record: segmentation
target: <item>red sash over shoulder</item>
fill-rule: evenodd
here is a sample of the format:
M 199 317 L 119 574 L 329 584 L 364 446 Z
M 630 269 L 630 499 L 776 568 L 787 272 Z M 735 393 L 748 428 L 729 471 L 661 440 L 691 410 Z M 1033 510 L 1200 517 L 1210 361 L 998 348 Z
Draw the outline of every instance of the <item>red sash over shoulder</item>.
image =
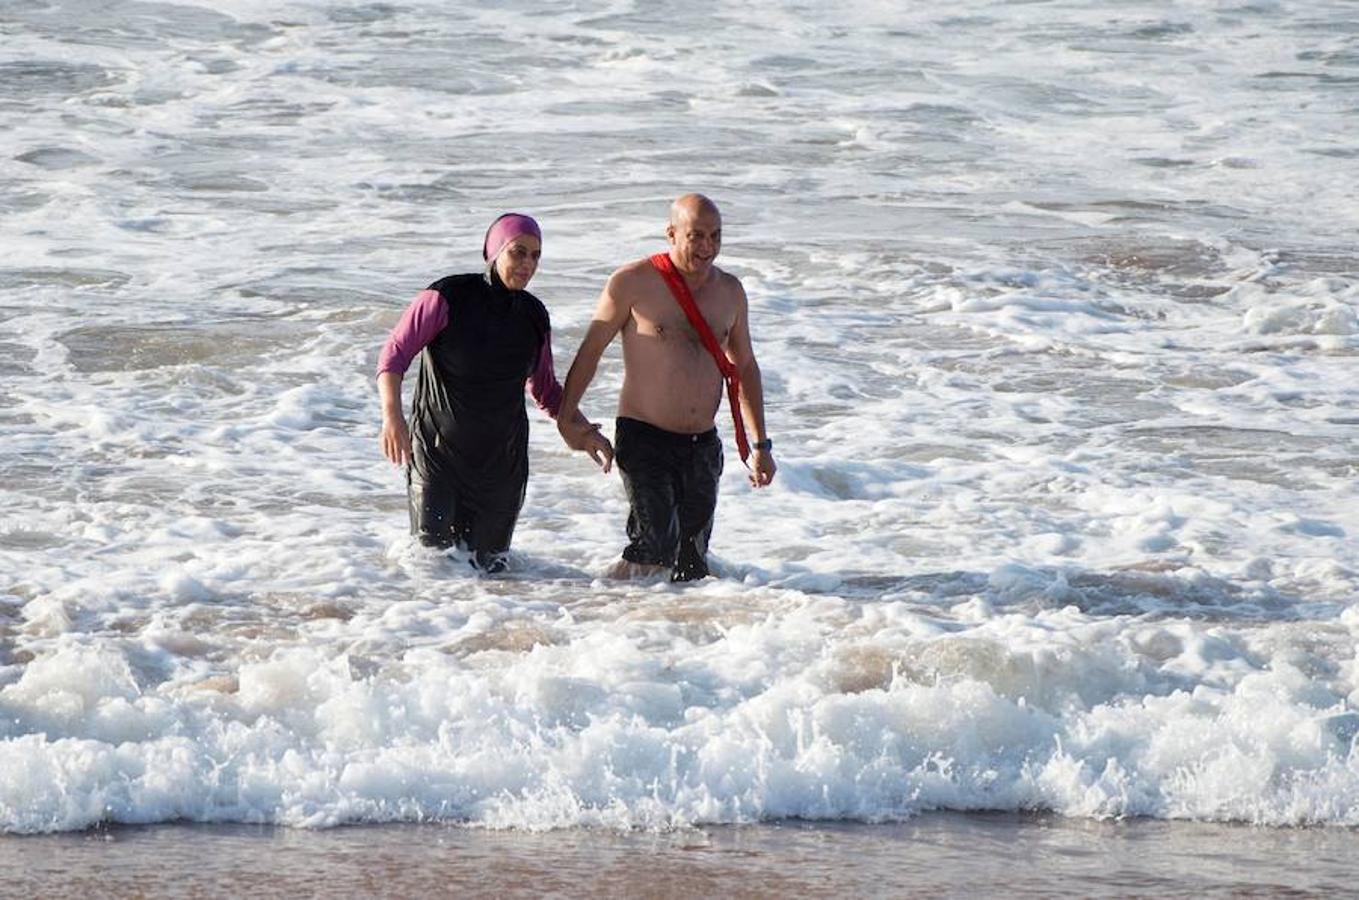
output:
M 720 347 L 710 327 L 698 309 L 695 301 L 682 276 L 674 266 L 667 253 L 659 253 L 650 257 L 650 262 L 663 278 L 705 347 L 712 356 L 726 384 L 738 452 L 743 463 L 747 462 L 750 452 L 739 404 L 739 376 L 737 368 Z

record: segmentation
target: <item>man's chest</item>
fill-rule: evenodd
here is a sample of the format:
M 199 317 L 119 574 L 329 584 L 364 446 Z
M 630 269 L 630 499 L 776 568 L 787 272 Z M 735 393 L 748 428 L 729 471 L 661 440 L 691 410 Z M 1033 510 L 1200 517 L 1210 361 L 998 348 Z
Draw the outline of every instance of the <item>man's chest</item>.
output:
M 667 294 L 649 294 L 634 305 L 632 318 L 638 334 L 662 340 L 685 340 L 697 343 L 701 340 L 674 296 Z M 701 295 L 694 299 L 699 311 L 720 344 L 724 343 L 736 316 L 734 306 L 723 297 L 715 293 L 708 296 Z

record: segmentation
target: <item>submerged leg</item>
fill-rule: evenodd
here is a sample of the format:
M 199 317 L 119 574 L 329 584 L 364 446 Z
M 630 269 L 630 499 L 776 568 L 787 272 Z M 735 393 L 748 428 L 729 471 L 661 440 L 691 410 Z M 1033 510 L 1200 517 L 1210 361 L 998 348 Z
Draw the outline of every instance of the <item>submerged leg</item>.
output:
M 651 431 L 620 420 L 616 435 L 616 462 L 630 503 L 626 529 L 629 541 L 615 570 L 633 573 L 621 577 L 632 577 L 646 569 L 620 570 L 621 563 L 630 563 L 650 569 L 668 568 L 673 565 L 679 540 L 679 522 L 676 506 L 676 487 L 668 448 L 652 438 Z
M 720 476 L 723 469 L 723 455 L 720 441 L 714 435 L 712 440 L 702 442 L 694 447 L 679 475 L 678 506 L 679 542 L 672 580 L 677 582 L 701 579 L 710 575 L 706 556 L 715 516 Z
M 416 465 L 409 465 L 407 470 L 408 504 L 411 534 L 417 537 L 422 545 L 444 549 L 455 546 L 466 536 L 460 533 L 459 510 L 456 494 L 450 486 L 439 481 L 422 475 Z

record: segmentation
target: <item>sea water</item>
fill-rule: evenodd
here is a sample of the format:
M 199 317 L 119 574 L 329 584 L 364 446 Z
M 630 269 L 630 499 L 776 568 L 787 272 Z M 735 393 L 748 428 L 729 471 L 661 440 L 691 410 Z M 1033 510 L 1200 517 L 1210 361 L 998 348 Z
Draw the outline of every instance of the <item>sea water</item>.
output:
M 1040 811 L 1080 820 L 1144 817 L 1285 825 L 1359 825 L 1359 241 L 1359 20 L 1347 1 L 999 2 L 530 3 L 0 0 L 0 832 L 29 833 L 176 820 L 299 826 L 430 821 L 509 829 L 672 828 L 774 820 L 905 821 L 927 810 Z M 528 211 L 543 222 L 546 253 L 532 288 L 551 310 L 556 366 L 564 373 L 612 268 L 663 248 L 667 204 L 686 190 L 710 194 L 725 215 L 721 264 L 744 281 L 779 472 L 770 489 L 751 490 L 730 443 L 711 555 L 719 577 L 688 586 L 603 579 L 622 546 L 626 504 L 620 482 L 563 446 L 551 421 L 531 409 L 532 476 L 506 579 L 475 578 L 464 555 L 415 547 L 407 534 L 403 475 L 380 456 L 374 369 L 379 346 L 413 294 L 441 275 L 478 269 L 482 230 L 502 210 Z M 622 358 L 611 348 L 582 408 L 610 430 Z

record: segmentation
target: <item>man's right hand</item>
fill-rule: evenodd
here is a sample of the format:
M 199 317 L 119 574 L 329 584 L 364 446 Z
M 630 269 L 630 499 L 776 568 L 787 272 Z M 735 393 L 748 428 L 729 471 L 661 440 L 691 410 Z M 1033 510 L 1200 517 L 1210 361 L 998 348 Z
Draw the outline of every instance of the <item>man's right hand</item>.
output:
M 383 454 L 388 460 L 397 465 L 404 465 L 411 460 L 412 453 L 410 432 L 404 417 L 399 413 L 394 415 L 384 416 L 380 436 L 380 443 Z
M 614 454 L 613 446 L 603 435 L 598 424 L 586 422 L 566 421 L 558 419 L 558 430 L 567 446 L 574 450 L 585 451 L 606 474 L 611 471 Z

